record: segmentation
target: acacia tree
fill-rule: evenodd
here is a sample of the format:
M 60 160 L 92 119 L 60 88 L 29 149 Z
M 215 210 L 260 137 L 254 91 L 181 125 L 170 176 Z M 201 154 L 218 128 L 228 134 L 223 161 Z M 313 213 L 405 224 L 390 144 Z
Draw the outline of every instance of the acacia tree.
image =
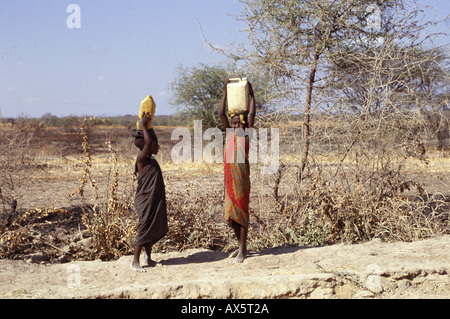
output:
M 240 18 L 247 23 L 251 48 L 240 52 L 240 57 L 255 67 L 266 70 L 276 79 L 278 84 L 284 86 L 283 91 L 291 93 L 291 99 L 304 99 L 302 110 L 304 118 L 303 123 L 303 143 L 299 173 L 300 180 L 308 161 L 311 133 L 311 110 L 315 88 L 323 88 L 337 78 L 330 78 L 330 74 L 336 70 L 336 61 L 350 53 L 360 50 L 366 51 L 379 45 L 383 38 L 390 37 L 400 41 L 408 41 L 411 36 L 415 36 L 420 30 L 414 14 L 399 14 L 404 8 L 404 1 L 400 0 L 240 0 L 246 6 Z M 338 72 L 345 73 L 345 67 L 343 62 Z M 352 81 L 359 81 L 356 77 Z
M 383 143 L 384 149 L 391 148 L 414 140 L 418 141 L 420 131 L 427 131 L 437 138 L 439 147 L 442 148 L 449 133 L 449 119 L 445 116 L 444 111 L 448 104 L 448 84 L 449 58 L 445 46 L 434 46 L 431 40 L 436 34 L 424 35 L 421 31 L 438 22 L 418 24 L 418 12 L 414 10 L 396 13 L 402 23 L 395 24 L 389 32 L 385 32 L 382 37 L 375 38 L 373 43 L 362 43 L 346 50 L 336 52 L 330 60 L 327 81 L 323 88 L 324 98 L 332 105 L 332 110 L 336 112 L 356 115 L 351 122 L 353 132 L 362 130 L 364 126 L 375 125 L 379 128 L 375 133 Z M 362 140 L 361 135 L 353 137 L 351 143 Z M 385 142 L 390 140 L 392 144 Z
M 410 219 L 401 227 L 395 229 L 400 223 L 399 214 L 421 215 L 420 207 L 408 207 L 403 195 L 405 191 L 416 187 L 417 191 L 422 192 L 421 186 L 405 173 L 406 160 L 413 157 L 426 163 L 426 150 L 420 136 L 423 125 L 414 117 L 421 116 L 420 109 L 428 110 L 438 98 L 445 102 L 445 83 L 448 79 L 444 61 L 448 59 L 428 41 L 432 37 L 423 32 L 431 23 L 422 22 L 419 8 L 408 6 L 407 0 L 240 0 L 246 5 L 241 17 L 248 27 L 250 46 L 235 54 L 245 62 L 271 74 L 279 86 L 283 101 L 297 101 L 293 105 L 303 113 L 303 137 L 298 172 L 298 182 L 294 195 L 296 207 L 289 208 L 290 225 L 303 224 L 302 216 L 312 213 L 327 220 L 335 239 L 361 240 L 377 236 L 389 238 L 392 233 L 399 238 L 409 231 Z M 414 221 L 415 228 L 422 229 L 423 221 Z M 314 130 L 311 130 L 311 115 L 315 115 Z M 317 165 L 303 172 L 310 161 Z M 280 171 L 276 178 L 278 184 L 281 178 Z M 432 212 L 434 207 L 425 205 Z
M 172 97 L 171 104 L 187 116 L 188 119 L 201 119 L 205 127 L 221 127 L 221 123 L 218 112 L 223 95 L 225 78 L 234 77 L 248 77 L 252 84 L 253 90 L 258 97 L 256 100 L 256 107 L 259 114 L 267 113 L 270 109 L 270 88 L 271 84 L 269 78 L 260 72 L 253 70 L 250 73 L 243 69 L 238 70 L 232 67 L 210 66 L 202 64 L 192 67 L 179 67 L 177 76 L 170 86 L 172 93 Z
M 197 67 L 186 68 L 181 65 L 178 69 L 178 77 L 169 85 L 173 95 L 170 103 L 180 111 L 186 115 L 188 119 L 202 119 L 207 127 L 214 127 L 218 125 L 220 121 L 217 110 L 223 94 L 223 87 L 224 79 L 228 78 L 228 73 L 224 68 L 217 66 L 210 66 L 202 64 Z

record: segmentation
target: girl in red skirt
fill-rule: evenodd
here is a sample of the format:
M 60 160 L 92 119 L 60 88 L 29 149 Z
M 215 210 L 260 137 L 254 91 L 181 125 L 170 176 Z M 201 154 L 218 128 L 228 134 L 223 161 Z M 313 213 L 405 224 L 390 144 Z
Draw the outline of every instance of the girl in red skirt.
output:
M 224 94 L 220 109 L 220 115 L 223 127 L 227 134 L 226 134 L 224 174 L 225 194 L 224 208 L 225 210 L 224 216 L 229 226 L 233 227 L 239 246 L 240 247 L 229 256 L 234 259 L 234 263 L 241 263 L 246 258 L 247 254 L 246 242 L 249 224 L 250 173 L 248 156 L 249 150 L 249 136 L 245 133 L 245 129 L 253 127 L 255 114 L 255 100 L 252 87 L 249 81 L 249 89 L 250 97 L 249 112 L 241 114 L 230 114 L 230 124 L 225 112 L 227 97 L 227 85 L 229 81 L 228 78 L 225 82 Z

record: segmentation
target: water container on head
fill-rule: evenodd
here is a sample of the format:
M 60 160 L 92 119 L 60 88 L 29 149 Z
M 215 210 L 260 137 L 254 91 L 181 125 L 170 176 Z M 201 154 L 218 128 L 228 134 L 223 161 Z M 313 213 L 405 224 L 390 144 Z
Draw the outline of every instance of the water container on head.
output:
M 228 114 L 242 114 L 248 112 L 249 108 L 249 86 L 247 78 L 231 78 L 229 83 L 227 85 L 227 94 Z
M 147 127 L 148 129 L 152 128 L 152 125 L 154 117 L 156 106 L 156 105 L 151 95 L 149 95 L 146 97 L 141 101 L 140 108 L 138 115 L 138 118 L 136 126 L 138 130 L 142 130 L 139 120 L 144 112 L 149 112 L 150 114 L 150 119 L 148 123 L 147 122 Z

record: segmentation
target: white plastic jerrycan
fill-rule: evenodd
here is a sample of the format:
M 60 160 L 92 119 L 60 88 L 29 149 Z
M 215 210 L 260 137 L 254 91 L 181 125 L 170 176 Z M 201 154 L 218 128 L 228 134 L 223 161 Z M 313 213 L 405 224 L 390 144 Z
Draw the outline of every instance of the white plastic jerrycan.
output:
M 229 114 L 240 114 L 248 112 L 249 108 L 249 84 L 247 78 L 231 78 L 229 83 L 227 85 L 227 98 L 228 110 Z

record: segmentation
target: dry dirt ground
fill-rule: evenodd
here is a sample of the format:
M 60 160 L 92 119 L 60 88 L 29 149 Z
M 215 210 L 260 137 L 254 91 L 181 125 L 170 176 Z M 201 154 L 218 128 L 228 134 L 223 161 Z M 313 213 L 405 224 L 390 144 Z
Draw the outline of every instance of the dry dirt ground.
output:
M 146 273 L 136 273 L 129 268 L 132 256 L 125 256 L 115 261 L 81 261 L 59 264 L 38 264 L 25 261 L 0 260 L 0 297 L 5 298 L 257 298 L 450 298 L 450 280 L 448 275 L 450 267 L 450 235 L 409 243 L 384 243 L 376 241 L 354 245 L 337 245 L 313 248 L 291 247 L 280 247 L 253 253 L 241 264 L 233 264 L 226 253 L 198 249 L 186 251 L 154 254 L 153 259 L 159 263 L 156 267 L 148 268 Z
M 159 263 L 156 267 L 148 268 L 146 273 L 137 273 L 128 268 L 133 256 L 125 256 L 115 261 L 92 261 L 48 262 L 40 250 L 18 260 L 0 260 L 0 298 L 215 298 L 318 298 L 322 299 L 345 298 L 450 298 L 450 234 L 414 242 L 384 243 L 376 240 L 362 244 L 315 247 L 278 247 L 250 253 L 249 257 L 241 264 L 233 264 L 227 253 L 202 249 L 153 254 L 153 259 Z M 41 190 L 45 188 L 45 196 L 33 196 L 34 207 L 60 207 L 64 204 L 76 205 L 76 198 L 68 199 L 64 196 L 78 178 L 76 174 L 72 181 L 66 179 L 67 187 L 53 183 L 35 185 Z M 74 245 L 83 245 L 84 241 L 79 230 L 80 217 L 75 214 L 69 219 L 50 214 L 45 222 L 48 228 L 65 223 L 65 229 L 71 238 L 81 236 Z M 175 173 L 165 172 L 167 184 L 177 182 Z M 212 175 L 210 187 L 218 187 L 221 182 L 219 176 Z M 191 177 L 191 183 L 197 183 L 196 177 Z M 60 238 L 64 239 L 64 233 L 59 233 Z

